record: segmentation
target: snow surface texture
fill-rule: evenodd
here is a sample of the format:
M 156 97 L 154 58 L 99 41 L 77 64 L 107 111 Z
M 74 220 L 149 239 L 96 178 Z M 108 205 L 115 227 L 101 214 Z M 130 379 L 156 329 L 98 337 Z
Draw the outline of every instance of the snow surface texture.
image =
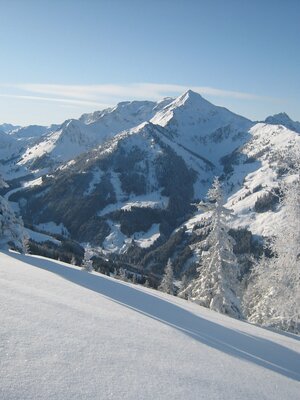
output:
M 0 253 L 0 302 L 1 306 L 0 343 L 0 367 L 1 373 L 0 398 L 7 400 L 53 399 L 57 400 L 160 399 L 225 399 L 250 399 L 271 400 L 295 399 L 299 397 L 300 383 L 300 339 L 292 335 L 282 335 L 221 315 L 180 299 L 149 289 L 118 281 L 96 273 L 91 274 L 64 263 L 37 257 L 20 255 L 15 253 Z

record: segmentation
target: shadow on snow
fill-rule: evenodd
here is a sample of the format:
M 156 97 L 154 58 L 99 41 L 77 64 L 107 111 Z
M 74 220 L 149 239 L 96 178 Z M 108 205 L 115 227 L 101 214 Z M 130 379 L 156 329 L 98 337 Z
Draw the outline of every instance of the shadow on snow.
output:
M 24 262 L 28 259 L 28 264 L 54 273 L 76 284 L 98 293 L 115 302 L 170 326 L 191 337 L 199 342 L 232 356 L 258 365 L 295 380 L 300 380 L 300 357 L 298 353 L 272 341 L 237 331 L 207 320 L 184 309 L 166 300 L 140 290 L 104 276 L 89 273 L 59 264 L 53 261 L 10 253 L 11 256 Z

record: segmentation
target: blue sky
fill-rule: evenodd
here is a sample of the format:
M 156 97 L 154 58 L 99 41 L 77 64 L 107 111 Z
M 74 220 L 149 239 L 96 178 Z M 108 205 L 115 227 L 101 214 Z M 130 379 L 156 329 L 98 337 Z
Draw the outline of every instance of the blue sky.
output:
M 0 0 L 0 123 L 7 122 L 25 125 L 35 123 L 42 124 L 57 123 L 72 117 L 78 117 L 83 113 L 106 107 L 120 101 L 135 99 L 158 99 L 168 96 L 175 96 L 190 88 L 200 92 L 206 99 L 253 119 L 264 119 L 267 115 L 285 111 L 294 119 L 300 120 L 300 0 L 109 0 Z

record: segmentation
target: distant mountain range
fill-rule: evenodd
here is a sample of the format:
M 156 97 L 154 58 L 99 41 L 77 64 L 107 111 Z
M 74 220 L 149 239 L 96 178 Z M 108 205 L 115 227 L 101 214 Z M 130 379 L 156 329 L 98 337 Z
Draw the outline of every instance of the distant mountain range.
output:
M 112 108 L 83 115 L 78 119 L 67 120 L 62 125 L 17 127 L 8 124 L 0 125 L 0 167 L 5 178 L 10 185 L 6 195 L 19 211 L 30 231 L 37 230 L 47 231 L 50 235 L 59 232 L 81 243 L 90 243 L 100 249 L 107 256 L 135 265 L 159 275 L 167 258 L 176 255 L 175 272 L 178 276 L 189 269 L 197 256 L 189 246 L 196 240 L 194 230 L 203 220 L 204 214 L 195 213 L 194 202 L 204 198 L 215 175 L 220 176 L 228 201 L 227 205 L 234 210 L 236 217 L 232 223 L 233 233 L 246 253 L 253 252 L 264 237 L 272 235 L 274 226 L 280 223 L 285 211 L 280 207 L 276 193 L 281 181 L 291 178 L 289 168 L 282 170 L 284 155 L 300 146 L 300 123 L 293 121 L 284 113 L 275 115 L 259 123 L 253 122 L 222 107 L 215 106 L 195 92 L 188 91 L 175 99 L 168 98 L 159 102 L 143 101 L 123 102 Z
M 289 129 L 298 133 L 300 133 L 300 122 L 291 120 L 291 118 L 285 113 L 280 113 L 272 116 L 267 117 L 265 121 L 266 123 L 276 125 L 282 125 Z

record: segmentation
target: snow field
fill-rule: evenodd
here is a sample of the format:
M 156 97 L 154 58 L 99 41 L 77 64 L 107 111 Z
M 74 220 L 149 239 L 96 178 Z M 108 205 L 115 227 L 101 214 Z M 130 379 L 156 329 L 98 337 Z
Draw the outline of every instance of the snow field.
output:
M 89 274 L 65 263 L 46 259 L 41 257 L 1 252 L 0 257 L 0 302 L 1 306 L 0 345 L 0 398 L 5 400 L 62 399 L 191 399 L 281 399 L 298 398 L 300 386 L 300 340 L 292 335 L 282 335 L 226 317 L 180 299 L 149 289 L 118 281 L 97 273 Z

